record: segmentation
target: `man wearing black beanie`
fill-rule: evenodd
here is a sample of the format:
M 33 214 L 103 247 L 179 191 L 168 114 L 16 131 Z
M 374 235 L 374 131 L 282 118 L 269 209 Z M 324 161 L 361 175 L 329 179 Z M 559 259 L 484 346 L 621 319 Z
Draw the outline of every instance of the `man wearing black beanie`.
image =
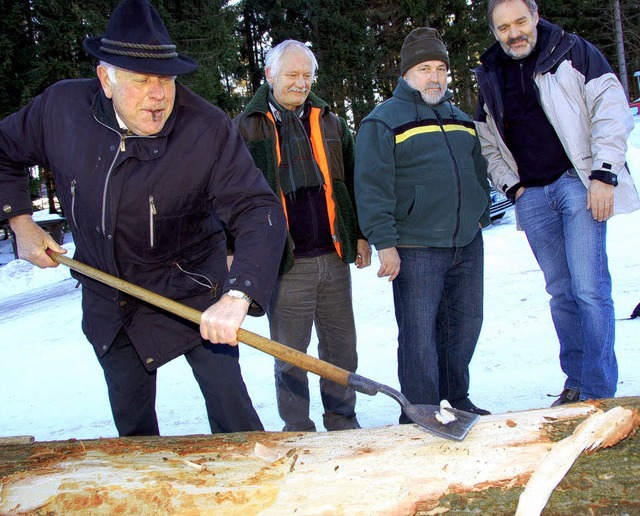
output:
M 356 148 L 355 186 L 357 206 L 361 228 L 368 241 L 376 247 L 381 264 L 378 275 L 393 281 L 395 312 L 399 329 L 398 370 L 401 390 L 412 404 L 436 404 L 445 399 L 455 408 L 483 415 L 489 412 L 475 406 L 469 399 L 469 364 L 473 355 L 483 321 L 483 245 L 481 228 L 490 224 L 490 189 L 486 167 L 473 121 L 451 103 L 452 94 L 447 88 L 449 57 L 443 41 L 437 30 L 428 27 L 415 29 L 406 37 L 401 52 L 401 76 L 392 98 L 377 106 L 363 121 L 358 133 Z M 402 415 L 400 422 L 408 422 Z

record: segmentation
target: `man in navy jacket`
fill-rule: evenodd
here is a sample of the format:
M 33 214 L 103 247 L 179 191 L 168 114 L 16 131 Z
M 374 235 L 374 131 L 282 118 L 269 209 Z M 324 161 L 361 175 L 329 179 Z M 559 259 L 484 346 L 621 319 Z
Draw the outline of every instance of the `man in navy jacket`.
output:
M 259 430 L 263 427 L 248 395 L 239 367 L 236 333 L 247 313 L 264 314 L 272 291 L 284 245 L 285 223 L 281 206 L 251 158 L 238 131 L 225 114 L 175 81 L 176 76 L 194 71 L 198 63 L 177 53 L 163 22 L 147 0 L 124 0 L 113 12 L 105 36 L 85 39 L 85 49 L 99 60 L 96 79 L 62 81 L 50 87 L 29 104 L 0 123 L 0 205 L 17 237 L 19 256 L 40 267 L 56 267 L 45 251 L 67 252 L 32 221 L 26 167 L 41 165 L 53 171 L 58 195 L 73 232 L 77 260 L 205 312 L 199 327 L 90 279 L 76 274 L 83 287 L 83 329 L 103 368 L 115 422 L 119 435 L 154 435 L 160 433 L 155 410 L 156 369 L 179 355 L 185 355 L 205 397 L 212 432 Z M 227 269 L 225 228 L 235 237 L 235 261 Z
M 640 206 L 634 183 L 625 164 L 626 141 L 633 125 L 624 91 L 604 57 L 592 44 L 540 18 L 534 0 L 490 0 L 488 7 L 489 25 L 498 41 L 480 57 L 482 64 L 476 71 L 480 93 L 476 120 L 483 151 L 493 183 L 514 201 L 518 224 L 524 231 L 545 278 L 547 291 L 551 296 L 551 313 L 560 344 L 560 364 L 567 377 L 561 394 L 554 405 L 596 398 L 612 397 L 616 391 L 618 372 L 614 348 L 614 313 L 606 251 L 606 220 L 615 214 L 633 211 Z

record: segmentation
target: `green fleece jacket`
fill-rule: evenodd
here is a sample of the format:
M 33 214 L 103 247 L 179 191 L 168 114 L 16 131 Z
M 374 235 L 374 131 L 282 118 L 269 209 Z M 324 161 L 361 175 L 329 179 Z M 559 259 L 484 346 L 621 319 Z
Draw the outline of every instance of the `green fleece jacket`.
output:
M 337 221 L 336 228 L 337 237 L 342 249 L 342 259 L 347 263 L 354 263 L 357 253 L 357 238 L 364 238 L 360 232 L 355 211 L 354 185 L 354 140 L 345 120 L 330 111 L 330 106 L 311 91 L 308 98 L 313 107 L 321 108 L 321 128 L 331 176 Z M 269 109 L 268 98 L 269 86 L 266 82 L 258 90 L 243 112 L 234 120 L 240 131 L 258 168 L 262 171 L 273 191 L 279 196 L 280 192 L 277 170 L 276 127 L 267 116 Z M 294 259 L 292 238 L 288 237 L 280 267 L 280 273 L 284 273 L 291 269 Z
M 462 247 L 470 243 L 477 233 L 479 223 L 484 227 L 490 224 L 490 186 L 487 176 L 487 169 L 473 120 L 450 103 L 451 93 L 447 92 L 443 101 L 435 106 L 428 106 L 417 91 L 401 77 L 392 98 L 377 106 L 363 121 L 357 134 L 355 173 L 355 191 L 361 230 L 370 243 L 381 249 L 400 246 L 437 247 L 442 248 Z

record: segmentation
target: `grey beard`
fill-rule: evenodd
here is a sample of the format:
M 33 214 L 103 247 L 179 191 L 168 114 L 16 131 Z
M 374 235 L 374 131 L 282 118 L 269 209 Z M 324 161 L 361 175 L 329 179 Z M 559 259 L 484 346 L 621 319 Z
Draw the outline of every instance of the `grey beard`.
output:
M 440 104 L 444 98 L 445 94 L 445 92 L 442 93 L 436 96 L 437 95 L 430 95 L 424 92 L 420 92 L 420 94 L 423 100 L 426 104 L 430 106 L 434 106 Z

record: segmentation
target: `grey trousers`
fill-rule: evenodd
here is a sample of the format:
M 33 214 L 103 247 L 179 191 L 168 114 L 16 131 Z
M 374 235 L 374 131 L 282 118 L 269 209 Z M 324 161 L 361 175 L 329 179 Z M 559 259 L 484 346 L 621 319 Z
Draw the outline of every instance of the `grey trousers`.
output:
M 319 358 L 354 373 L 357 367 L 356 336 L 352 303 L 350 269 L 334 252 L 317 257 L 296 259 L 292 269 L 279 277 L 268 310 L 271 338 L 294 349 L 306 353 L 311 340 L 311 332 L 314 322 L 318 339 L 318 350 Z M 285 423 L 283 431 L 315 431 L 315 425 L 309 416 L 309 390 L 307 372 L 276 359 L 275 364 L 275 382 L 279 415 Z M 324 409 L 323 422 L 327 430 L 358 428 L 355 413 L 356 396 L 354 390 L 321 378 L 320 383 L 321 397 Z

